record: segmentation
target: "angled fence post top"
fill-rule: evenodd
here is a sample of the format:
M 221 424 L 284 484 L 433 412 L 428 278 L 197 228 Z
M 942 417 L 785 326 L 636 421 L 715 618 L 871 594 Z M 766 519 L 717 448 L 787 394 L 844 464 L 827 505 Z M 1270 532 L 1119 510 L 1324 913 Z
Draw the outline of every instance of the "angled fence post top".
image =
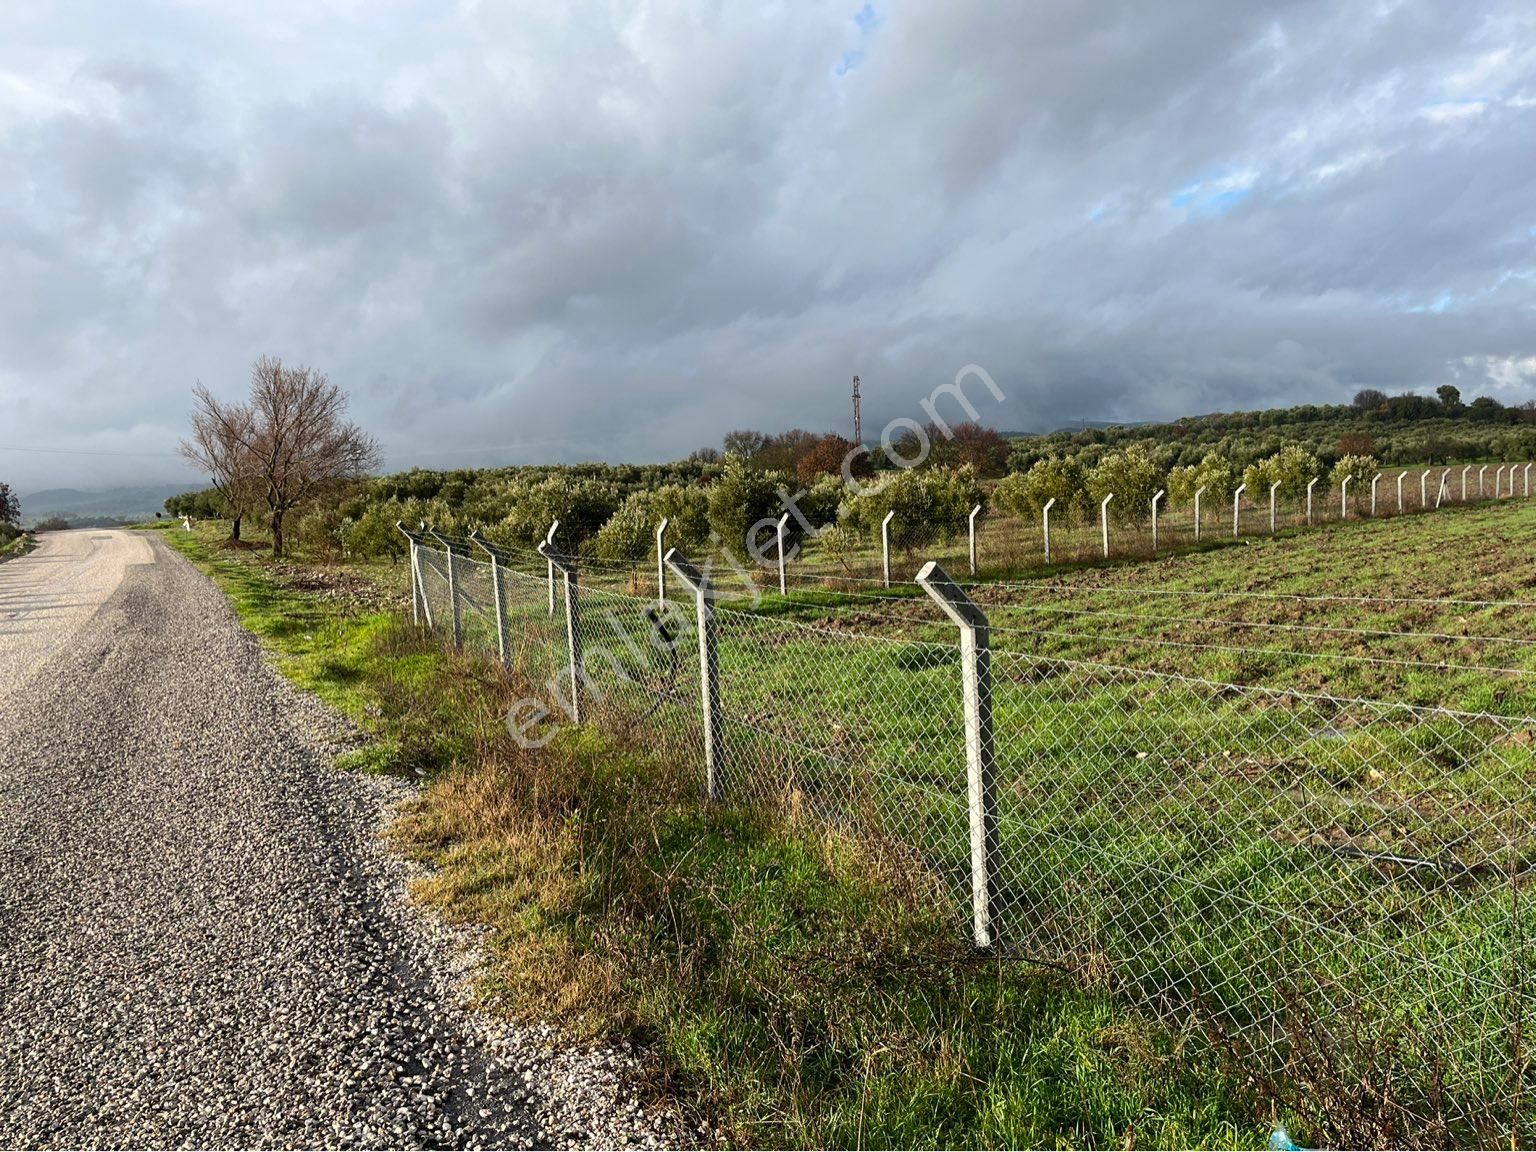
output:
M 551 542 L 544 541 L 537 544 L 536 549 L 549 563 L 567 575 L 573 575 L 576 571 L 576 558 L 572 556 L 556 551 Z
M 677 548 L 668 549 L 665 558 L 665 563 L 683 582 L 690 592 L 712 600 L 713 594 L 713 587 L 709 577 L 692 564 Z
M 507 558 L 506 552 L 501 548 L 488 540 L 476 529 L 470 533 L 468 539 L 477 546 L 495 561 L 505 562 Z
M 958 626 L 965 628 L 987 628 L 989 623 L 986 614 L 947 573 L 937 561 L 929 561 L 918 572 L 915 580 Z

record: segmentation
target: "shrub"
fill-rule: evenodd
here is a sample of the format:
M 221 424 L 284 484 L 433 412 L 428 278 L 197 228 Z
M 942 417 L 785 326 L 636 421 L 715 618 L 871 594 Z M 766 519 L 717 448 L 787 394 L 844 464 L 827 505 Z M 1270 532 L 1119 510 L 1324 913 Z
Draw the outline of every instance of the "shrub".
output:
M 1087 477 L 1087 487 L 1096 505 L 1112 492 L 1115 497 L 1109 508 L 1111 520 L 1124 523 L 1138 523 L 1150 520 L 1152 498 L 1162 485 L 1162 471 L 1145 450 L 1137 445 L 1106 455 Z
M 1004 511 L 1023 518 L 1036 519 L 1040 517 L 1047 502 L 1054 498 L 1056 502 L 1052 507 L 1052 515 L 1056 523 L 1066 525 L 1075 522 L 1085 507 L 1086 497 L 1082 470 L 1074 460 L 1057 456 L 1039 459 L 1025 472 L 1010 474 L 1001 481 L 993 493 L 993 502 Z
M 931 469 L 906 469 L 886 473 L 843 502 L 839 518 L 843 524 L 865 535 L 878 535 L 882 521 L 888 512 L 896 512 L 891 541 L 907 551 L 940 540 L 947 540 L 965 531 L 970 509 L 985 501 L 974 468 L 965 466 L 955 470 Z
M 762 520 L 776 521 L 784 510 L 779 493 L 780 488 L 793 494 L 792 479 L 785 473 L 759 471 L 739 456 L 730 456 L 718 480 L 709 488 L 708 515 L 710 528 L 726 547 L 736 550 L 747 544 L 749 531 Z M 771 555 L 771 545 L 766 545 L 765 555 Z
M 1248 496 L 1256 501 L 1266 499 L 1271 485 L 1279 481 L 1278 497 L 1298 498 L 1305 493 L 1309 482 L 1323 474 L 1322 466 L 1315 456 L 1300 444 L 1287 444 L 1280 451 L 1253 464 L 1244 473 L 1244 482 L 1248 487 Z
M 1361 507 L 1362 489 L 1368 489 L 1371 480 L 1379 471 L 1379 464 L 1373 456 L 1347 455 L 1337 461 L 1331 475 L 1331 480 L 1334 486 L 1341 486 L 1346 477 L 1350 477 L 1352 503 L 1357 510 Z
M 1229 498 L 1234 488 L 1234 469 L 1230 461 L 1219 453 L 1212 452 L 1206 454 L 1199 463 L 1177 467 L 1170 472 L 1167 484 L 1170 503 L 1192 503 L 1196 491 L 1203 487 L 1214 498 L 1222 500 Z
M 703 489 L 680 485 L 667 485 L 653 490 L 637 490 L 629 495 L 592 539 L 592 551 L 599 558 L 612 561 L 638 561 L 654 554 L 656 529 L 664 517 L 669 521 L 666 543 L 691 557 L 701 553 L 709 538 L 709 496 Z

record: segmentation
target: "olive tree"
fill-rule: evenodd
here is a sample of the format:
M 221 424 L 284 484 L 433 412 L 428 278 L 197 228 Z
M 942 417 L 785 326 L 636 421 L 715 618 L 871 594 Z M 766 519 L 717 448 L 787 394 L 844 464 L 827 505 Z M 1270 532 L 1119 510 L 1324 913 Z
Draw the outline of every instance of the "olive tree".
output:
M 1112 493 L 1114 497 L 1109 513 L 1117 521 L 1129 523 L 1150 520 L 1152 498 L 1163 484 L 1163 471 L 1142 447 L 1133 445 L 1105 456 L 1087 475 L 1087 487 L 1096 504 Z
M 993 503 L 1004 511 L 1022 518 L 1038 519 L 1046 506 L 1053 498 L 1052 513 L 1058 523 L 1065 525 L 1074 523 L 1082 511 L 1086 500 L 1083 471 L 1074 459 L 1051 456 L 1036 461 L 1027 471 L 1010 474 L 999 483 L 993 494 Z

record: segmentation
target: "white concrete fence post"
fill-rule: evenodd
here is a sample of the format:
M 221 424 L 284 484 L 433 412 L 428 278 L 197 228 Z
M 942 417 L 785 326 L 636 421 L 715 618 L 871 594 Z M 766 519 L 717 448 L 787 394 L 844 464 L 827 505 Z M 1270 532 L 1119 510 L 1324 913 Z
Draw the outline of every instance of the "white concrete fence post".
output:
M 1246 483 L 1238 485 L 1234 492 L 1233 501 L 1233 537 L 1237 539 L 1240 535 L 1240 504 L 1241 496 L 1246 488 Z
M 1050 510 L 1056 502 L 1056 497 L 1050 497 L 1042 508 L 1044 547 L 1044 563 L 1051 564 Z
M 1194 532 L 1195 540 L 1199 541 L 1201 534 L 1201 496 L 1206 490 L 1206 486 L 1199 486 L 1194 493 Z
M 977 948 L 990 948 L 999 942 L 999 926 L 996 920 L 998 886 L 996 874 L 999 852 L 996 770 L 993 729 L 989 623 L 984 611 L 932 560 L 918 572 L 917 582 L 960 629 L 969 831 L 970 835 L 973 938 Z
M 1347 520 L 1348 516 L 1347 493 L 1349 484 L 1353 477 L 1347 474 L 1343 478 L 1341 484 L 1341 519 Z
M 1165 494 L 1165 490 L 1160 488 L 1151 500 L 1152 530 L 1152 549 L 1155 554 L 1158 547 L 1158 504 Z
M 1529 497 L 1530 493 L 1530 471 L 1533 463 L 1527 463 L 1524 467 L 1524 496 Z
M 1502 493 L 1502 485 L 1503 473 L 1508 465 L 1499 465 L 1496 471 L 1495 478 L 1495 482 L 1494 495 L 1496 499 L 1500 497 Z
M 881 525 L 882 559 L 883 583 L 886 588 L 890 587 L 891 579 L 889 526 L 896 512 L 892 509 L 884 516 Z
M 1442 472 L 1437 490 L 1437 494 L 1435 504 L 1436 509 L 1440 508 L 1443 499 L 1449 497 L 1449 491 L 1448 478 L 1451 468 L 1446 468 Z
M 551 562 L 547 566 L 548 615 L 554 616 L 556 609 L 555 574 L 555 564 Z M 554 539 L 560 521 L 557 517 L 552 522 L 543 543 L 552 547 Z M 543 548 L 538 548 L 539 553 L 543 554 Z
M 666 574 L 664 542 L 665 535 L 670 522 L 669 518 L 664 517 L 660 522 L 655 534 L 657 575 L 658 583 L 658 604 L 664 604 L 666 599 Z
M 1461 475 L 1461 501 L 1466 503 L 1467 497 L 1467 489 L 1468 485 L 1467 478 L 1473 465 L 1468 465 L 1463 468 Z
M 1397 479 L 1397 510 L 1398 514 L 1402 514 L 1404 510 L 1403 493 L 1403 484 L 1405 477 L 1409 474 L 1406 470 L 1401 473 Z
M 1485 486 L 1484 481 L 1488 466 L 1487 464 L 1480 466 L 1478 473 L 1478 497 L 1481 501 L 1485 496 Z
M 1271 536 L 1275 535 L 1277 531 L 1276 498 L 1277 490 L 1282 482 L 1277 480 L 1271 484 L 1269 491 L 1269 516 Z
M 781 596 L 787 596 L 787 567 L 786 544 L 786 528 L 791 513 L 785 512 L 779 519 L 776 526 L 777 558 L 779 589 Z
M 416 538 L 403 521 L 395 521 L 395 529 L 410 542 L 410 622 L 417 627 L 421 627 L 421 602 L 425 592 L 421 585 L 421 567 L 416 556 Z
M 1313 491 L 1315 486 L 1319 481 L 1321 477 L 1314 477 L 1308 482 L 1306 493 L 1306 522 L 1309 527 L 1313 524 Z
M 699 652 L 705 762 L 705 791 L 710 802 L 719 803 L 725 795 L 723 770 L 725 751 L 720 695 L 717 624 L 714 608 L 714 591 L 709 578 L 690 562 L 675 547 L 666 554 L 666 563 L 695 598 Z
M 570 684 L 569 716 L 573 724 L 581 724 L 581 691 L 584 677 L 578 577 L 575 558 L 557 553 L 549 541 L 539 542 L 537 550 L 552 566 L 560 571 L 563 583 L 566 614 Z
M 452 641 L 455 647 L 461 646 L 463 637 L 462 624 L 462 609 L 458 593 L 456 557 L 453 547 L 437 530 L 428 529 L 429 534 L 436 538 L 447 554 L 447 570 L 452 631 Z
M 502 579 L 498 551 L 475 530 L 471 532 L 470 539 L 488 555 L 491 567 L 494 613 L 497 633 L 498 655 L 503 666 L 508 666 L 508 656 L 507 633 L 503 600 Z
M 1428 507 L 1427 492 L 1427 482 L 1432 470 L 1427 468 L 1421 475 L 1421 497 L 1420 508 L 1422 510 Z
M 970 512 L 968 518 L 969 550 L 969 572 L 973 577 L 977 572 L 977 553 L 976 518 L 982 510 L 982 504 L 977 504 Z
M 1377 488 L 1382 475 L 1381 473 L 1377 473 L 1372 479 L 1371 486 L 1370 509 L 1370 517 L 1375 518 L 1377 511 Z
M 1109 493 L 1101 503 L 1101 528 L 1103 557 L 1107 559 L 1110 554 L 1109 524 L 1107 513 L 1108 504 L 1114 499 L 1114 493 Z

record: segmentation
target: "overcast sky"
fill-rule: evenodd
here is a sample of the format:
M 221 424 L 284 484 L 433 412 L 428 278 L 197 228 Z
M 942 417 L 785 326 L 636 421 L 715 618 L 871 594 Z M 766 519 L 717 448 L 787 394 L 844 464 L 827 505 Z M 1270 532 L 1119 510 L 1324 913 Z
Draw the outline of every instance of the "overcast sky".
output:
M 118 0 L 3 0 L 0 18 L 0 473 L 23 489 L 174 479 L 192 383 L 235 397 L 263 352 L 322 368 L 351 393 L 355 416 L 383 442 L 390 468 L 555 460 L 675 458 L 735 427 L 846 429 L 850 376 L 863 377 L 867 435 L 973 361 L 989 370 L 1009 399 L 1002 406 L 972 385 L 983 419 L 1006 430 L 1345 398 L 1361 386 L 1425 391 L 1445 382 L 1516 401 L 1536 388 L 1536 15 L 1528 4 L 1134 2 L 666 4 L 267 0 L 260 4 Z

